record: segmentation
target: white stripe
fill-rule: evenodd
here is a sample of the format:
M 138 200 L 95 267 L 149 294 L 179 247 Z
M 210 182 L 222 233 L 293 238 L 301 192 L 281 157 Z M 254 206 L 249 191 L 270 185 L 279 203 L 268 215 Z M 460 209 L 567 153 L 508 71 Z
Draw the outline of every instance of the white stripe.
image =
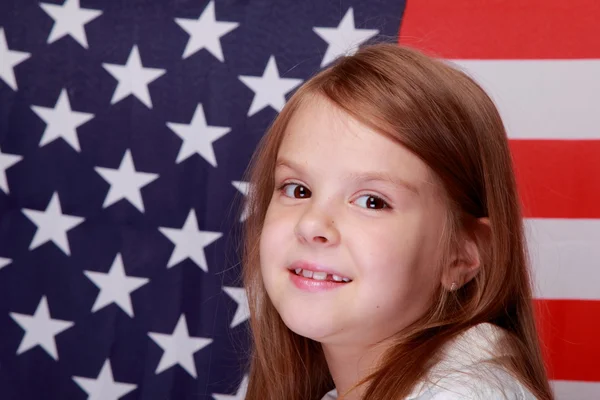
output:
M 474 78 L 486 91 L 491 96 L 498 107 L 508 132 L 509 137 L 515 139 L 600 139 L 600 59 L 588 60 L 449 60 Z
M 525 219 L 527 244 L 530 254 L 533 275 L 535 297 L 549 299 L 577 299 L 600 300 L 600 219 Z
M 551 385 L 553 389 L 556 400 L 596 400 L 600 399 L 600 383 L 598 382 L 561 381 L 551 381 Z

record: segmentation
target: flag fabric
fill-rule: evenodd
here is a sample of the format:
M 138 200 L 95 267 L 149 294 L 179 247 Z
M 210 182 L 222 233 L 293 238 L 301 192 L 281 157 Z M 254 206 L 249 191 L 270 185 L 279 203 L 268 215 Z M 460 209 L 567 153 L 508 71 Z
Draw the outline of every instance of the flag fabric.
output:
M 570 2 L 555 0 L 535 0 L 519 1 L 421 0 L 408 2 L 400 29 L 400 43 L 413 45 L 449 60 L 476 78 L 490 94 L 500 110 L 508 132 L 526 224 L 528 244 L 534 276 L 537 316 L 543 348 L 557 399 L 600 399 L 600 226 L 600 24 L 600 3 L 594 0 L 577 0 Z
M 235 234 L 244 220 L 243 200 L 249 189 L 242 175 L 260 138 L 296 87 L 353 44 L 359 45 L 373 38 L 397 36 L 404 5 L 403 1 L 187 0 L 1 0 L 0 13 L 0 400 L 78 399 L 219 400 L 244 398 L 248 306 L 240 281 L 239 248 Z
M 600 399 L 600 249 L 600 100 L 600 7 L 595 0 L 530 0 L 526 2 L 457 0 L 304 1 L 162 0 L 2 0 L 0 12 L 0 399 L 244 399 L 248 304 L 240 285 L 239 243 L 235 234 L 244 220 L 243 200 L 250 187 L 241 177 L 258 142 L 295 87 L 350 48 L 380 37 L 393 37 L 449 60 L 475 77 L 493 95 L 507 126 L 524 210 L 536 287 L 536 304 L 546 360 L 558 399 Z

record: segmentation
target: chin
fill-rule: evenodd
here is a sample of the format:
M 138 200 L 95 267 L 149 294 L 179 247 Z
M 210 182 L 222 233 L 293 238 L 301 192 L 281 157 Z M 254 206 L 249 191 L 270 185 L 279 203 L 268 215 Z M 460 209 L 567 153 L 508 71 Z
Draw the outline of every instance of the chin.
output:
M 336 321 L 331 315 L 317 314 L 307 309 L 299 311 L 290 307 L 289 309 L 278 311 L 284 323 L 290 330 L 299 335 L 319 342 L 341 330 Z

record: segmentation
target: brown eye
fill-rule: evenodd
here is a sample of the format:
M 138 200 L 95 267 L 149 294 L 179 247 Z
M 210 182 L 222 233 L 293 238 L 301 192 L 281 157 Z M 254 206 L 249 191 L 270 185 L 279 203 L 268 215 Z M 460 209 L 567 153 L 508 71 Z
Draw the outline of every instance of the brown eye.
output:
M 286 195 L 286 196 L 294 198 L 305 198 L 309 196 L 310 195 L 310 191 L 305 187 L 304 186 L 292 183 L 286 183 L 288 184 L 284 184 L 281 188 Z
M 358 198 L 361 199 L 366 199 L 366 200 L 362 206 L 369 209 L 380 210 L 384 209 L 389 207 L 389 206 L 386 201 L 377 196 L 371 195 L 365 195 Z M 358 201 L 359 205 L 364 202 L 362 201 Z

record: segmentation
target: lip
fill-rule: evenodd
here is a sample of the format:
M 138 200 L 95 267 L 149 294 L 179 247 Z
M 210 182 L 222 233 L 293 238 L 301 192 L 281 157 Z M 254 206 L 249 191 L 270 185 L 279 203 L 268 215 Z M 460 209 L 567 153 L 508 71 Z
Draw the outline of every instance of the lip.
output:
M 302 268 L 303 270 L 307 270 L 315 272 L 325 272 L 325 273 L 347 278 L 352 279 L 351 277 L 344 275 L 333 269 L 314 263 L 303 260 L 299 260 L 294 262 L 288 266 L 288 270 L 292 271 L 298 268 Z
M 300 275 L 296 275 L 293 271 L 289 270 L 290 279 L 297 288 L 303 291 L 310 292 L 320 292 L 327 291 L 339 288 L 352 282 L 321 281 L 303 277 Z

